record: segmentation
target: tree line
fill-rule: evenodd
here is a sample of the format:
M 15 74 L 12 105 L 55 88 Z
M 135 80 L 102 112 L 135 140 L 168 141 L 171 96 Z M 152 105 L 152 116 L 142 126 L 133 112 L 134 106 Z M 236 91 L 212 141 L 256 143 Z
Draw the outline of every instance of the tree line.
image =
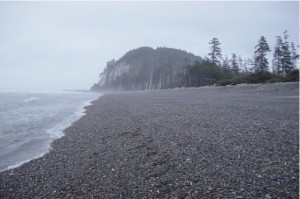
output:
M 208 85 L 218 85 L 223 86 L 231 84 L 248 83 L 265 83 L 291 81 L 299 81 L 299 71 L 297 66 L 299 57 L 294 44 L 289 42 L 289 36 L 286 30 L 281 37 L 277 35 L 275 47 L 271 50 L 265 37 L 261 36 L 254 48 L 253 57 L 244 59 L 233 52 L 230 57 L 222 54 L 221 43 L 218 38 L 214 38 L 209 42 L 210 50 L 207 56 L 202 57 L 194 55 L 183 50 L 163 47 L 159 47 L 155 49 L 148 47 L 142 47 L 131 50 L 124 55 L 118 60 L 113 59 L 107 63 L 103 71 L 100 75 L 100 81 L 92 86 L 91 90 L 145 90 L 162 89 L 178 87 L 196 87 Z M 272 63 L 269 63 L 267 57 L 269 52 L 273 52 Z
M 263 83 L 270 82 L 293 81 L 299 81 L 299 70 L 297 65 L 299 57 L 294 44 L 289 42 L 287 31 L 285 31 L 283 37 L 279 36 L 276 37 L 276 44 L 273 51 L 272 67 L 270 69 L 267 55 L 271 50 L 265 37 L 261 36 L 255 48 L 254 54 L 252 58 L 243 59 L 234 53 L 233 52 L 230 58 L 227 56 L 222 56 L 221 44 L 218 38 L 213 38 L 210 42 L 210 51 L 206 57 L 201 61 L 197 61 L 192 64 L 187 64 L 183 73 L 177 86 L 181 86 L 194 87 L 213 84 L 222 85 L 245 83 Z

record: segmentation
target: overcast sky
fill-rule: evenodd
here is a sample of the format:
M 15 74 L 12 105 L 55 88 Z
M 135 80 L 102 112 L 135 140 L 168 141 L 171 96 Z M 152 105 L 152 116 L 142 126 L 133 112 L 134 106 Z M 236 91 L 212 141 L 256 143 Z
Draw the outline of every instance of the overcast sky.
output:
M 275 40 L 275 36 L 280 35 L 287 29 L 290 36 L 289 41 L 299 44 L 299 2 L 257 2 L 203 2 L 198 2 L 0 2 L 0 89 L 23 89 L 46 90 L 75 89 L 89 89 L 94 83 L 98 82 L 98 77 L 108 61 L 113 58 L 118 59 L 128 51 L 142 46 L 159 47 L 170 47 L 185 50 L 197 55 L 204 56 L 209 52 L 209 42 L 213 37 L 217 37 L 221 43 L 222 54 L 230 57 L 233 52 L 246 58 L 252 57 L 255 45 L 257 45 L 260 36 L 265 36 L 273 51 Z

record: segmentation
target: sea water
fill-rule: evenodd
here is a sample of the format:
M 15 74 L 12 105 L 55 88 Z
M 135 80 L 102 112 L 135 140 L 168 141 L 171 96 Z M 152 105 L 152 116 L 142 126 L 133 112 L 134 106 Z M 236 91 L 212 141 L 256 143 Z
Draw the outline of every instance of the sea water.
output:
M 17 167 L 33 159 L 40 157 L 49 152 L 51 143 L 55 140 L 63 136 L 63 130 L 84 115 L 85 111 L 84 107 L 88 105 L 92 101 L 98 98 L 101 94 L 97 93 L 87 92 L 63 91 L 51 92 L 29 91 L 0 90 L 0 172 L 9 169 Z

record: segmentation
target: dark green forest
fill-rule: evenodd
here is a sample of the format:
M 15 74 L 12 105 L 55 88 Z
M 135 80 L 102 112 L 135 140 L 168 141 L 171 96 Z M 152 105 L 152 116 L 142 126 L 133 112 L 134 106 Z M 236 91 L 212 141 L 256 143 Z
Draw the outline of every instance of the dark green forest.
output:
M 276 46 L 271 50 L 265 37 L 261 36 L 254 48 L 253 57 L 244 59 L 234 53 L 230 57 L 222 55 L 221 43 L 217 38 L 213 38 L 209 43 L 210 47 L 210 51 L 206 56 L 202 57 L 194 55 L 185 51 L 171 48 L 160 47 L 155 49 L 148 47 L 143 47 L 129 51 L 117 61 L 113 59 L 108 62 L 104 70 L 100 75 L 100 81 L 91 88 L 93 90 L 139 90 L 162 89 L 180 87 L 197 87 L 211 85 L 219 86 L 234 85 L 244 83 L 271 83 L 276 82 L 299 81 L 299 71 L 298 62 L 299 56 L 295 48 L 294 43 L 289 43 L 287 31 L 285 31 L 282 36 L 276 36 Z M 268 53 L 273 53 L 272 63 L 269 63 L 267 57 Z

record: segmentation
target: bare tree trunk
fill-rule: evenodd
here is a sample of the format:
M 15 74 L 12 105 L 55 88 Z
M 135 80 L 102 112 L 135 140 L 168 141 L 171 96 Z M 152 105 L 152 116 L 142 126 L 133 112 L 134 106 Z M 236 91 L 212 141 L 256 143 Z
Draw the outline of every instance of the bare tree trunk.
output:
M 151 90 L 153 86 L 152 85 L 153 70 L 152 68 L 149 81 L 149 90 Z

